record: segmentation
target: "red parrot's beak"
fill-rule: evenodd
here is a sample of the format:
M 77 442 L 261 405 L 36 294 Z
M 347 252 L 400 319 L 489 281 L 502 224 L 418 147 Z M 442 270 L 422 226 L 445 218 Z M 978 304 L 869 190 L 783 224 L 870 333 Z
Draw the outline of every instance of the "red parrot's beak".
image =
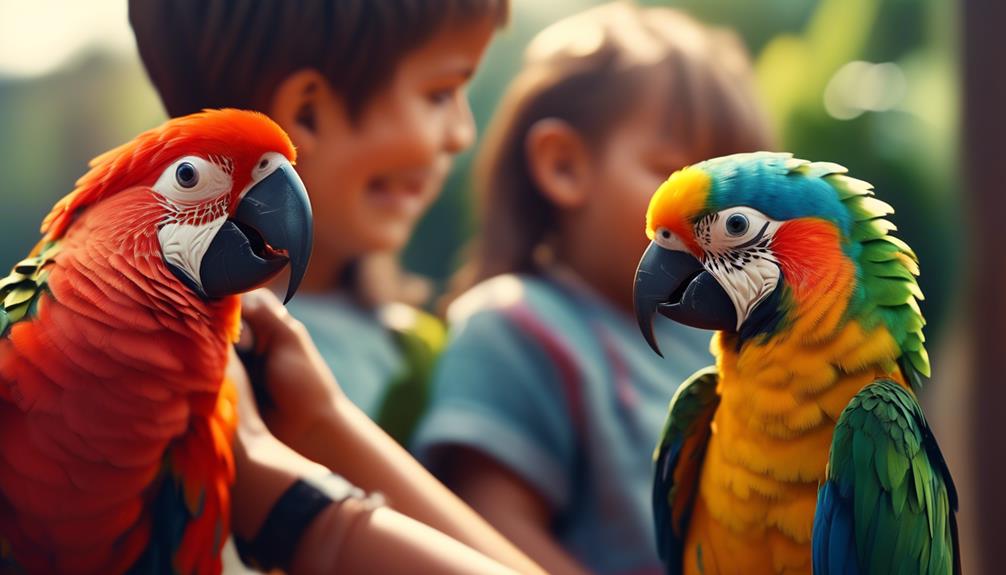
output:
M 293 296 L 306 271 L 312 247 L 313 229 L 311 208 L 305 187 L 293 167 L 287 164 L 280 167 L 252 187 L 240 201 L 234 214 L 217 232 L 203 257 L 199 272 L 203 295 L 212 298 L 243 293 L 263 284 L 274 277 L 289 263 L 291 269 L 285 302 Z

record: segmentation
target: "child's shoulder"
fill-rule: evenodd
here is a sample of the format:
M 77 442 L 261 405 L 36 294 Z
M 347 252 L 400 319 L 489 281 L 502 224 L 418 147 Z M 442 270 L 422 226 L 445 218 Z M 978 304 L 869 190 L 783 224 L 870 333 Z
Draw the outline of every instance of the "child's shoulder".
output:
M 528 313 L 553 316 L 560 315 L 564 309 L 573 305 L 566 294 L 551 280 L 545 277 L 527 274 L 503 274 L 484 281 L 476 285 L 457 298 L 449 307 L 447 313 L 448 323 L 452 326 L 464 325 L 475 317 L 484 322 L 490 318 L 499 319 L 511 318 L 514 314 Z
M 581 350 L 594 349 L 590 326 L 586 321 L 582 302 L 552 277 L 526 274 L 505 274 L 490 279 L 476 285 L 457 299 L 448 310 L 451 345 L 467 353 L 483 348 L 492 350 L 494 354 L 501 355 L 505 349 L 514 357 L 538 356 L 542 365 L 565 364 L 576 361 L 573 357 Z

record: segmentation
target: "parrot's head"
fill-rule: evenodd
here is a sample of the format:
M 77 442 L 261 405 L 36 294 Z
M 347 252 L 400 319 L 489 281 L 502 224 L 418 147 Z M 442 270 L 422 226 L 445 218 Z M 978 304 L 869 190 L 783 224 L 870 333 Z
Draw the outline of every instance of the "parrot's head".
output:
M 872 197 L 871 185 L 845 175 L 846 170 L 837 164 L 807 162 L 782 153 L 757 152 L 713 159 L 674 172 L 652 197 L 646 217 L 646 233 L 651 241 L 637 268 L 634 298 L 637 318 L 645 337 L 659 354 L 651 329 L 654 312 L 691 326 L 739 334 L 741 343 L 757 335 L 771 335 L 782 329 L 831 289 L 844 294 L 836 304 L 887 321 L 903 340 L 906 334 L 921 338 L 921 315 L 918 311 L 917 259 L 907 245 L 887 233 L 895 227 L 883 217 L 893 212 L 890 206 Z
M 59 239 L 83 219 L 90 231 L 112 245 L 110 249 L 136 257 L 160 257 L 168 270 L 199 297 L 209 299 L 242 293 L 274 277 L 289 263 L 291 270 L 286 299 L 292 296 L 305 272 L 311 249 L 312 227 L 311 209 L 304 185 L 292 166 L 296 153 L 286 133 L 261 113 L 229 109 L 211 110 L 171 120 L 92 160 L 90 171 L 79 180 L 74 191 L 57 203 L 41 228 L 48 240 Z

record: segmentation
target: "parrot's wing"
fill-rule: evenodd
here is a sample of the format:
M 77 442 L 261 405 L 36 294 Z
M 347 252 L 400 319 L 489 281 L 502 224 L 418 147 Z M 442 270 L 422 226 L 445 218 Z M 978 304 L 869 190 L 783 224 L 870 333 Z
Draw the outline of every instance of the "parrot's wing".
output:
M 699 477 L 711 431 L 710 425 L 719 402 L 719 397 L 716 392 L 718 377 L 715 367 L 710 367 L 696 373 L 679 388 L 670 403 L 669 412 L 660 441 L 654 455 L 656 465 L 653 489 L 653 507 L 658 550 L 669 574 L 682 572 L 682 558 L 686 529 L 697 492 Z
M 48 265 L 60 251 L 60 241 L 41 243 L 35 249 L 32 256 L 16 264 L 8 276 L 0 280 L 0 337 L 5 336 L 13 324 L 34 316 L 40 296 L 46 289 L 46 282 L 48 278 Z
M 947 466 L 916 399 L 909 391 L 889 380 L 878 380 L 867 386 L 856 395 L 842 413 L 835 428 L 826 480 L 819 490 L 813 529 L 813 570 L 816 575 L 871 573 L 960 574 L 956 518 L 957 494 Z
M 230 502 L 229 493 L 235 474 L 232 446 L 236 429 L 237 389 L 229 380 L 225 380 L 216 398 L 207 397 L 207 401 L 215 401 L 215 407 L 208 417 L 193 418 L 188 433 L 174 442 L 164 456 L 159 485 L 152 509 L 155 520 L 143 553 L 129 573 L 221 573 L 221 549 L 230 530 Z

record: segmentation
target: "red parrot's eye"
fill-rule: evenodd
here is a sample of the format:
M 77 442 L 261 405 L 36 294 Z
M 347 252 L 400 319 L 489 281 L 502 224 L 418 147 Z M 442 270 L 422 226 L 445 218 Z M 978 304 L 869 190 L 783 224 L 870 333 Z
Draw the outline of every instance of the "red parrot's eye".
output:
M 182 162 L 176 169 L 175 175 L 177 183 L 184 188 L 192 188 L 198 184 L 199 178 L 198 172 L 193 164 L 186 162 Z

